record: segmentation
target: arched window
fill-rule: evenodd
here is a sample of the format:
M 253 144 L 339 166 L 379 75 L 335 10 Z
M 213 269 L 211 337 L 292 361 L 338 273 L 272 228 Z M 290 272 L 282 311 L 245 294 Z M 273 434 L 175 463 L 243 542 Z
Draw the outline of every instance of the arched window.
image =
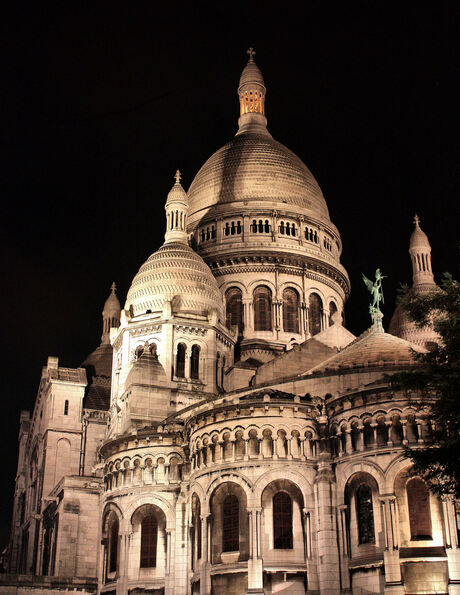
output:
M 361 484 L 356 491 L 356 510 L 358 529 L 359 543 L 362 544 L 375 542 L 374 522 L 373 515 L 372 490 L 370 486 L 366 484 Z
M 291 288 L 286 288 L 283 293 L 283 328 L 284 332 L 295 333 L 299 333 L 299 297 L 297 291 Z
M 179 343 L 177 347 L 176 362 L 176 377 L 185 377 L 185 363 L 186 347 L 184 343 Z
M 293 549 L 292 515 L 292 501 L 290 496 L 285 492 L 277 492 L 273 498 L 273 524 L 274 546 L 275 549 Z
M 140 568 L 150 568 L 156 566 L 156 553 L 157 545 L 158 525 L 156 517 L 152 514 L 144 517 L 141 524 L 141 541 L 140 564 Z
M 108 539 L 108 572 L 114 572 L 117 570 L 118 554 L 118 545 L 119 527 L 119 523 L 117 518 L 113 518 L 109 526 Z
M 229 329 L 233 325 L 237 325 L 240 333 L 243 327 L 243 312 L 242 293 L 240 289 L 235 287 L 232 287 L 227 290 L 225 295 L 226 299 L 226 324 Z
M 231 494 L 225 498 L 223 505 L 223 544 L 222 548 L 223 552 L 235 551 L 239 551 L 239 503 L 238 499 L 235 495 Z
M 411 536 L 411 540 L 432 540 L 431 517 L 429 501 L 429 493 L 425 483 L 421 478 L 413 478 L 407 482 L 407 494 L 410 526 Z
M 190 369 L 190 375 L 192 379 L 199 379 L 199 369 L 200 351 L 200 347 L 197 345 L 193 345 L 191 350 Z
M 333 317 L 336 312 L 337 314 L 337 307 L 335 303 L 331 301 L 329 305 L 329 326 L 335 325 L 334 324 L 334 322 Z
M 312 293 L 309 297 L 309 333 L 313 336 L 321 332 L 321 328 L 322 308 L 323 308 L 322 301 L 318 294 Z
M 64 405 L 64 415 L 68 416 L 69 406 L 69 400 L 65 400 Z
M 253 296 L 254 310 L 254 330 L 259 331 L 272 331 L 272 297 L 270 289 L 264 286 L 260 286 L 255 289 Z

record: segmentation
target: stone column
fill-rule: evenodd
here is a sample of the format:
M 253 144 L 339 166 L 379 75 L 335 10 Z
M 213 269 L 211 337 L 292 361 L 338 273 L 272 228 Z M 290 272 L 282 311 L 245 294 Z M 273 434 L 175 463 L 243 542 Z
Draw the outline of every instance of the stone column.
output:
M 401 573 L 399 557 L 397 532 L 399 528 L 397 524 L 396 513 L 396 501 L 394 495 L 388 495 L 380 499 L 385 539 L 384 563 L 385 571 L 385 593 L 394 593 L 399 595 L 404 593 L 404 588 L 401 581 Z
M 350 454 L 353 452 L 351 434 L 351 429 L 347 429 L 345 430 L 346 440 L 346 454 Z
M 403 438 L 402 443 L 403 445 L 407 445 L 408 444 L 407 433 L 407 420 L 405 419 L 403 420 L 401 420 L 402 429 L 403 433 Z
M 336 518 L 334 502 L 336 486 L 329 455 L 320 455 L 314 488 L 317 525 L 317 541 L 318 573 L 320 592 L 330 595 L 340 595 L 340 570 L 337 546 L 337 537 Z
M 253 326 L 252 305 L 252 297 L 242 299 L 243 305 L 244 320 L 244 324 L 245 336 L 247 331 L 253 331 L 254 325 Z
M 118 570 L 117 591 L 117 595 L 125 595 L 128 593 L 129 555 L 130 536 L 131 536 L 129 529 L 125 529 L 119 532 L 119 547 Z
M 210 513 L 201 515 L 201 554 L 200 577 L 200 595 L 210 595 L 211 591 L 211 584 L 210 573 L 211 561 L 210 557 L 211 545 L 210 532 L 211 522 L 210 524 L 211 517 Z
M 248 509 L 249 523 L 249 542 L 250 556 L 248 562 L 248 592 L 252 595 L 263 595 L 263 568 L 261 552 L 261 522 L 262 508 L 258 507 Z
M 350 556 L 349 551 L 349 540 L 347 516 L 348 512 L 348 505 L 340 505 L 338 508 L 338 517 L 339 537 L 340 549 L 341 571 L 342 589 L 350 589 L 349 559 Z
M 456 595 L 460 595 L 460 543 L 458 535 L 455 507 L 452 499 L 442 501 L 443 516 L 445 531 L 446 549 L 448 565 L 449 583 L 449 594 Z

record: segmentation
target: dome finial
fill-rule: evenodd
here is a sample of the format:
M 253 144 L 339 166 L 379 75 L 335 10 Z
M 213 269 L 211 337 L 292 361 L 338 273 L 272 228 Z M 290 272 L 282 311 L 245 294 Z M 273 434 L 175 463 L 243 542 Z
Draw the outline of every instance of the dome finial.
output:
M 180 179 L 181 181 L 182 176 L 179 169 L 177 169 L 175 175 L 176 184 L 180 184 Z
M 419 227 L 420 221 L 419 215 L 415 214 L 414 219 L 413 221 L 416 226 Z
M 254 57 L 256 53 L 254 49 L 251 46 L 247 51 L 246 53 L 249 54 L 249 62 L 247 63 L 254 63 Z
M 111 286 L 111 293 L 112 295 L 116 295 L 116 284 L 114 281 Z

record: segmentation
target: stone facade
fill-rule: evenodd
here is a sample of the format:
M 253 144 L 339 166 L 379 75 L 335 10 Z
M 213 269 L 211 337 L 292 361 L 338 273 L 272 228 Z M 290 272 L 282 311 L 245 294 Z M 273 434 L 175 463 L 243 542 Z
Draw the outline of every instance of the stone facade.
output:
M 265 113 L 266 86 L 251 53 L 238 88 L 240 114 L 238 134 L 203 165 L 186 195 L 179 174 L 166 202 L 165 243 L 145 261 L 135 276 L 122 310 L 114 288 L 104 306 L 102 343 L 77 370 L 60 367 L 57 358 L 50 358 L 44 369 L 33 414 L 22 412 L 8 575 L 0 575 L 0 593 L 81 593 L 175 595 L 270 594 L 460 593 L 459 512 L 455 502 L 437 500 L 420 479 L 411 477 L 403 447 L 422 445 L 430 440 L 431 425 L 426 413 L 413 405 L 413 396 L 392 390 L 387 376 L 413 366 L 413 350 L 423 351 L 424 340 L 411 343 L 374 325 L 357 338 L 342 325 L 344 304 L 351 290 L 347 274 L 340 262 L 341 240 L 318 184 L 301 160 L 269 135 Z M 434 286 L 428 249 L 417 224 L 411 243 L 414 283 Z

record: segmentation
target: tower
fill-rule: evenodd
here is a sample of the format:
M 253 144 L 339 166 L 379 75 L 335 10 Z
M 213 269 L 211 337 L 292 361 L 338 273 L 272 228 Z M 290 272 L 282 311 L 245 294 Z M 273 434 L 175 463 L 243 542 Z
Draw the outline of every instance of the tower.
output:
M 410 238 L 409 246 L 413 275 L 413 283 L 410 290 L 414 295 L 418 295 L 432 291 L 437 289 L 432 270 L 431 257 L 431 247 L 427 236 L 420 227 L 420 220 L 417 214 L 414 218 L 415 227 Z M 399 305 L 395 309 L 389 327 L 389 333 L 421 346 L 429 348 L 438 341 L 438 336 L 431 326 L 427 326 L 422 328 L 417 327 L 413 321 L 410 321 Z
M 211 268 L 225 300 L 225 314 L 227 327 L 237 327 L 241 359 L 249 362 L 260 363 L 326 330 L 334 321 L 333 316 L 338 311 L 340 320 L 350 289 L 347 273 L 339 261 L 342 248 L 340 233 L 331 221 L 325 199 L 317 182 L 305 164 L 285 146 L 273 139 L 268 129 L 265 106 L 266 88 L 262 74 L 254 60 L 254 51 L 250 48 L 248 62 L 242 72 L 238 87 L 240 113 L 237 132 L 234 138 L 211 156 L 197 173 L 188 192 L 189 205 L 187 229 L 199 254 Z

